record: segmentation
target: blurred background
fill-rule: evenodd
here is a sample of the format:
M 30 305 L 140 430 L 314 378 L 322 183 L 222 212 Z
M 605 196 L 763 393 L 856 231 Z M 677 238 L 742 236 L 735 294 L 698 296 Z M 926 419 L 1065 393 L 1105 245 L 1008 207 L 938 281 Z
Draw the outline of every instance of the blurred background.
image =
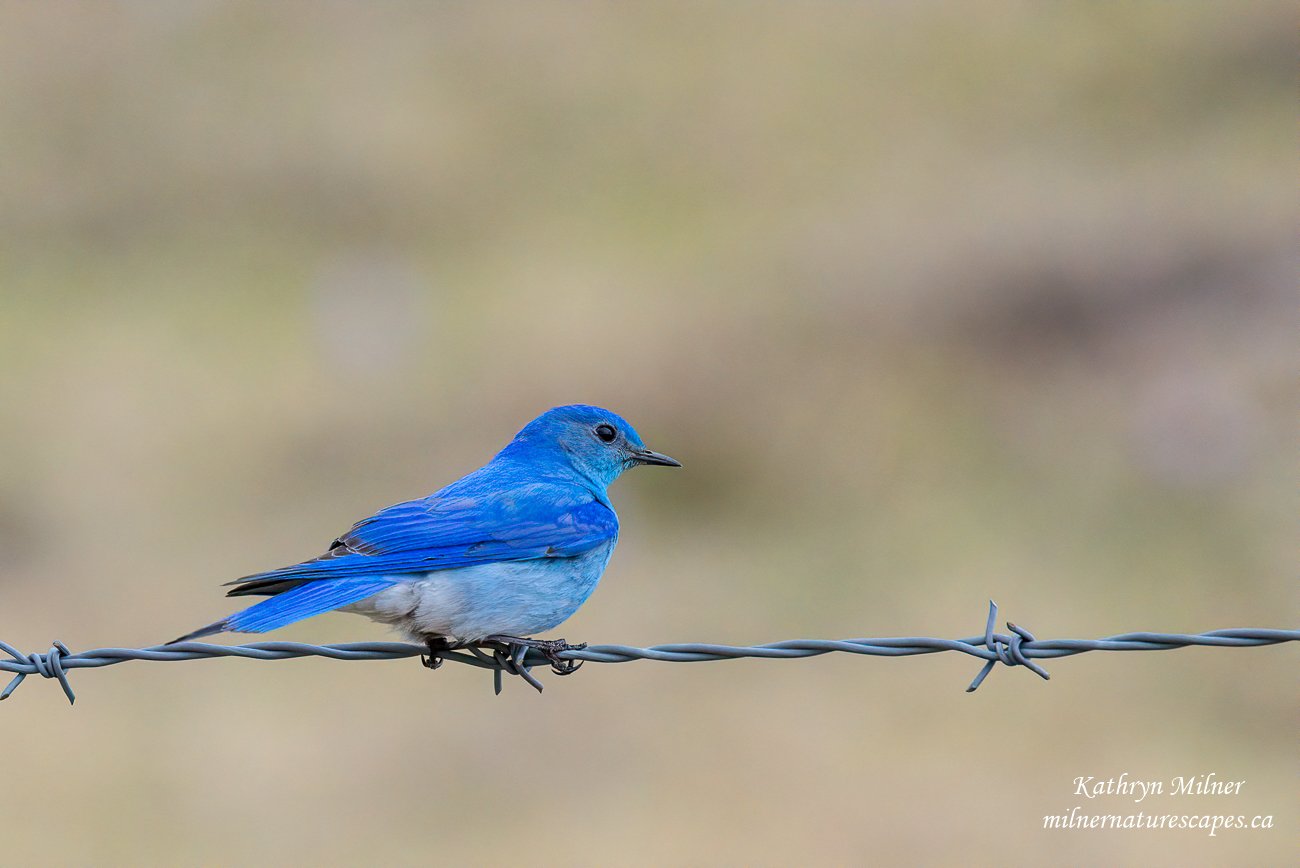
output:
M 198 2 L 0 5 L 0 638 L 25 650 L 153 645 L 232 611 L 220 582 L 315 555 L 358 517 L 433 490 L 486 461 L 525 421 L 554 404 L 589 401 L 616 409 L 684 470 L 634 472 L 614 487 L 624 534 L 600 589 L 558 635 L 597 643 L 760 642 L 799 637 L 979 634 L 988 598 L 1044 638 L 1294 624 L 1295 603 L 1295 4 L 388 4 Z M 30 680 L 0 711 L 5 791 L 0 862 L 13 865 L 776 865 L 1065 863 L 1280 864 L 1294 857 L 1294 648 L 1082 656 L 1051 665 L 1052 683 L 1006 669 L 966 696 L 977 662 L 963 656 L 591 666 L 537 694 L 516 680 L 494 699 L 487 674 L 463 667 L 326 661 L 133 664 L 74 674 L 75 711 L 53 684 Z M 1273 832 L 1043 831 L 1049 812 L 1127 813 L 1153 805 L 1074 796 L 1075 776 L 1159 778 L 1207 773 L 1245 782 L 1241 796 L 1159 801 L 1163 812 L 1277 815 Z M 274 634 L 313 643 L 391 638 L 382 626 L 331 614 Z

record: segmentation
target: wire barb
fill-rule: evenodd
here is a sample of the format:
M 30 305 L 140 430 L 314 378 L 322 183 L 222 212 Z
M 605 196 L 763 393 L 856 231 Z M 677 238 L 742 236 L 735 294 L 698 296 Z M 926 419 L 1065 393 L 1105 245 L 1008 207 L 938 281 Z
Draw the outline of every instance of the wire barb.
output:
M 996 665 L 1000 662 L 1009 667 L 1019 665 L 1024 666 L 1045 680 L 1050 680 L 1050 674 L 1041 666 L 1033 662 L 1026 654 L 1026 644 L 1036 642 L 1032 633 L 1008 621 L 1007 628 L 1012 631 L 1012 636 L 993 633 L 999 607 L 991 599 L 984 637 L 984 647 L 993 651 L 997 655 L 988 660 L 965 691 L 969 693 L 976 690 Z
M 38 674 L 46 678 L 57 678 L 70 704 L 75 704 L 75 695 L 68 680 L 62 660 L 72 654 L 62 642 L 56 640 L 49 651 L 44 654 L 31 654 L 25 656 L 8 644 L 0 641 L 0 649 L 9 654 L 19 664 L 24 664 L 29 668 L 11 668 L 0 660 L 0 671 L 13 671 L 17 674 L 0 693 L 0 701 L 8 698 L 29 674 Z
M 574 646 L 551 652 L 518 644 L 445 650 L 433 655 L 427 646 L 392 642 L 375 642 L 322 645 L 288 642 L 264 642 L 230 646 L 190 642 L 139 649 L 103 648 L 73 654 L 63 643 L 56 641 L 46 653 L 24 654 L 0 640 L 0 649 L 12 659 L 0 658 L 0 672 L 15 673 L 13 678 L 0 694 L 0 701 L 9 697 L 29 674 L 58 680 L 70 703 L 76 702 L 67 675 L 69 670 L 114 665 L 130 660 L 172 661 L 232 657 L 262 660 L 279 660 L 315 656 L 341 660 L 391 660 L 422 656 L 434 670 L 447 660 L 493 671 L 495 693 L 501 693 L 504 674 L 516 675 L 540 692 L 543 686 L 531 670 L 544 665 L 564 675 L 583 662 L 622 663 L 643 659 L 670 662 L 701 662 L 743 658 L 792 659 L 835 653 L 896 657 L 956 651 L 985 661 L 966 692 L 974 692 L 997 665 L 1023 666 L 1047 681 L 1049 674 L 1036 660 L 1070 656 L 1091 651 L 1150 651 L 1196 646 L 1215 647 L 1251 647 L 1300 641 L 1300 630 L 1246 628 L 1217 630 L 1197 634 L 1129 633 L 1093 640 L 1039 640 L 1028 630 L 1007 622 L 1008 635 L 994 632 L 999 607 L 991 600 L 983 635 L 962 639 L 910 637 L 834 640 L 792 640 L 753 646 L 698 644 L 672 644 L 641 648 L 619 645 Z M 575 663 L 573 668 L 557 665 L 556 660 Z

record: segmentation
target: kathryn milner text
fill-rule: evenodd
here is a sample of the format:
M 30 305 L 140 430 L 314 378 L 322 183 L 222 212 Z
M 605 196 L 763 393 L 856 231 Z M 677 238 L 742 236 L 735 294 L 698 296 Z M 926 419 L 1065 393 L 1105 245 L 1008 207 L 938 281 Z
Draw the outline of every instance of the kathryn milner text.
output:
M 1119 795 L 1134 796 L 1134 802 L 1140 803 L 1150 795 L 1170 795 L 1175 796 L 1198 795 L 1239 795 L 1245 781 L 1228 781 L 1218 780 L 1215 772 L 1189 776 L 1177 776 L 1166 782 L 1159 780 L 1143 780 L 1131 778 L 1124 772 L 1118 778 L 1099 779 L 1094 776 L 1079 776 L 1074 779 L 1075 793 L 1090 799 L 1107 795 Z

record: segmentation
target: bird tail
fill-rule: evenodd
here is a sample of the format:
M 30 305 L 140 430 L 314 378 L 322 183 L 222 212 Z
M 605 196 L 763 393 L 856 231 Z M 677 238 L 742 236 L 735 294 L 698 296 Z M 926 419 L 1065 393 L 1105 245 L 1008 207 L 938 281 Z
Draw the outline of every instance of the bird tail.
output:
M 397 583 L 398 579 L 386 577 L 363 579 L 322 580 L 299 585 L 167 643 L 172 644 L 193 640 L 225 631 L 255 633 L 262 633 L 357 602 Z
M 191 641 L 208 636 L 223 632 L 229 629 L 227 625 L 227 619 L 223 619 L 206 626 L 165 643 L 168 645 Z

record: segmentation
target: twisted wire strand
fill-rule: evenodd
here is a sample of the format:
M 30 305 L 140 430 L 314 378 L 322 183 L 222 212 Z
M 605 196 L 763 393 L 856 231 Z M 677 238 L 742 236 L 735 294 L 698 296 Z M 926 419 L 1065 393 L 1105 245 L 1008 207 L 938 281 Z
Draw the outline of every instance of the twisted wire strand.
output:
M 984 665 L 966 690 L 973 693 L 997 665 L 1025 667 L 1046 680 L 1050 675 L 1034 660 L 1059 658 L 1092 651 L 1155 651 L 1194 646 L 1219 647 L 1251 647 L 1300 641 L 1300 630 L 1245 628 L 1215 630 L 1197 634 L 1134 632 L 1097 639 L 1038 639 L 1026 629 L 1008 622 L 1009 634 L 995 632 L 998 608 L 991 600 L 983 635 L 960 639 L 925 637 L 864 638 L 837 640 L 797 639 L 752 646 L 687 643 L 667 644 L 644 648 L 621 645 L 598 645 L 558 652 L 555 656 L 568 661 L 619 664 L 641 659 L 668 662 L 704 662 L 743 658 L 796 659 L 838 652 L 871 656 L 898 657 L 954 651 L 984 660 Z M 25 654 L 0 640 L 0 650 L 13 659 L 0 659 L 0 670 L 15 676 L 0 694 L 0 700 L 7 699 L 30 674 L 58 680 L 70 703 L 76 701 L 66 673 L 73 669 L 102 667 L 133 660 L 172 661 L 233 657 L 262 660 L 280 660 L 313 656 L 342 660 L 391 660 L 422 656 L 431 669 L 451 661 L 493 671 L 495 691 L 500 694 L 503 674 L 518 675 L 540 692 L 542 685 L 531 673 L 532 668 L 554 663 L 540 651 L 519 646 L 508 653 L 496 649 L 490 654 L 476 647 L 441 652 L 431 659 L 425 646 L 395 642 L 371 642 L 319 645 L 291 642 L 263 642 L 232 646 L 190 642 L 139 649 L 101 648 L 75 654 L 57 640 L 48 652 Z

